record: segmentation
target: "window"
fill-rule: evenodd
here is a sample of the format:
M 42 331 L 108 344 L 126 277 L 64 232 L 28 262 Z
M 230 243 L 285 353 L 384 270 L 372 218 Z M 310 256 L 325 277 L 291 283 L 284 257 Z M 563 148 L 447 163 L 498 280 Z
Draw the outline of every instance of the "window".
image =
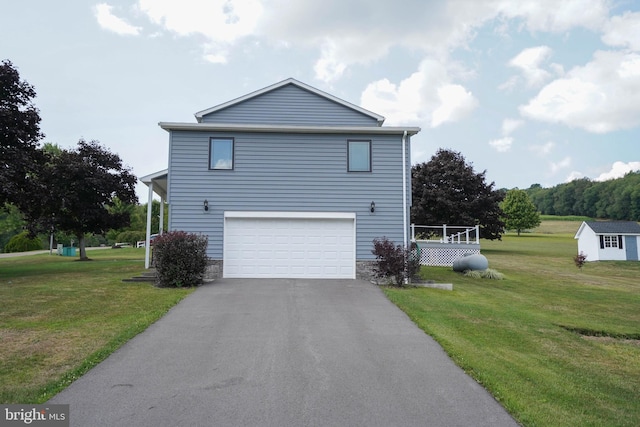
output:
M 622 236 L 610 235 L 603 235 L 602 234 L 600 243 L 601 249 L 608 248 L 618 248 L 622 249 Z
M 234 138 L 210 138 L 209 169 L 220 170 L 229 170 L 233 169 L 234 147 Z
M 348 140 L 348 172 L 371 172 L 371 141 L 367 140 Z

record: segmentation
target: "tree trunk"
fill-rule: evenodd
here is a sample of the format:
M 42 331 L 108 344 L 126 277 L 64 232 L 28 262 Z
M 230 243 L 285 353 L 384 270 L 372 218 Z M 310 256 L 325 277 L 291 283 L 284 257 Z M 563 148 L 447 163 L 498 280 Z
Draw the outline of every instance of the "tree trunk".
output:
M 85 237 L 84 233 L 77 235 L 80 254 L 80 260 L 83 261 L 89 260 L 89 259 L 86 254 L 85 241 Z

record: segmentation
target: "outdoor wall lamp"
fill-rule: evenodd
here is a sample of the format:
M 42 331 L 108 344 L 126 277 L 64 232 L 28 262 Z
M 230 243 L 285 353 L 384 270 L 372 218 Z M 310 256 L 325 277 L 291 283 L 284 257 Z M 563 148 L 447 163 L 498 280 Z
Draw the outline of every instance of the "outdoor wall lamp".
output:
M 205 199 L 203 203 L 204 210 L 206 213 L 209 209 L 209 207 L 208 200 Z
M 375 212 L 375 203 L 376 202 L 372 201 L 370 206 L 370 210 L 372 213 Z

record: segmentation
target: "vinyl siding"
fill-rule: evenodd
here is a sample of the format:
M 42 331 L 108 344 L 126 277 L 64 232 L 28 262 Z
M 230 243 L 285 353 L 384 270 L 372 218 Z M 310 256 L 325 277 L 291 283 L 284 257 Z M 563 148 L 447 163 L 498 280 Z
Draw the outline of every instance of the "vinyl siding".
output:
M 402 158 L 401 135 L 325 134 L 227 133 L 172 131 L 170 138 L 170 167 L 169 176 L 170 218 L 169 229 L 206 234 L 209 239 L 208 257 L 222 260 L 223 217 L 224 211 L 299 211 L 322 212 L 356 212 L 356 258 L 360 260 L 374 259 L 371 253 L 373 238 L 385 236 L 400 244 L 403 238 L 402 203 Z M 234 137 L 235 143 L 234 170 L 208 170 L 209 137 Z M 353 138 L 372 140 L 372 172 L 347 172 L 347 140 Z M 209 204 L 209 211 L 204 213 L 203 202 L 206 198 Z M 369 209 L 371 201 L 375 201 L 376 211 L 372 214 Z M 411 188 L 408 181 L 407 190 Z
M 378 126 L 378 121 L 371 117 L 296 86 L 290 84 L 206 115 L 202 117 L 202 123 L 243 124 L 303 125 L 334 126 Z

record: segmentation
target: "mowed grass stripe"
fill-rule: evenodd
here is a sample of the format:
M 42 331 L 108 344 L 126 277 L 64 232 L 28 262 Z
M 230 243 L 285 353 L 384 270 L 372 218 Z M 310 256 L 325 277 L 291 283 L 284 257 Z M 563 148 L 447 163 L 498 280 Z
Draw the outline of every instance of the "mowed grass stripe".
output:
M 587 263 L 581 271 L 574 265 L 573 258 L 577 251 L 577 243 L 563 225 L 543 221 L 544 235 L 535 231 L 520 237 L 508 235 L 501 241 L 482 241 L 482 251 L 488 258 L 490 267 L 505 274 L 506 280 L 471 279 L 441 267 L 423 267 L 423 278 L 455 284 L 453 292 L 424 288 L 402 289 L 386 288 L 384 292 L 424 330 L 436 339 L 458 364 L 487 388 L 520 423 L 530 426 L 637 426 L 640 419 L 640 343 L 637 339 L 640 327 L 640 262 L 609 262 Z M 600 336 L 582 336 L 580 332 L 588 331 Z M 548 233 L 554 228 L 563 229 L 560 234 Z
M 73 258 L 45 255 L 0 259 L 0 366 L 0 403 L 40 403 L 47 400 L 158 319 L 192 290 L 185 289 L 159 289 L 147 283 L 123 283 L 121 279 L 138 274 L 144 269 L 143 251 L 134 249 L 106 250 L 92 250 L 89 254 L 93 261 L 80 262 Z

